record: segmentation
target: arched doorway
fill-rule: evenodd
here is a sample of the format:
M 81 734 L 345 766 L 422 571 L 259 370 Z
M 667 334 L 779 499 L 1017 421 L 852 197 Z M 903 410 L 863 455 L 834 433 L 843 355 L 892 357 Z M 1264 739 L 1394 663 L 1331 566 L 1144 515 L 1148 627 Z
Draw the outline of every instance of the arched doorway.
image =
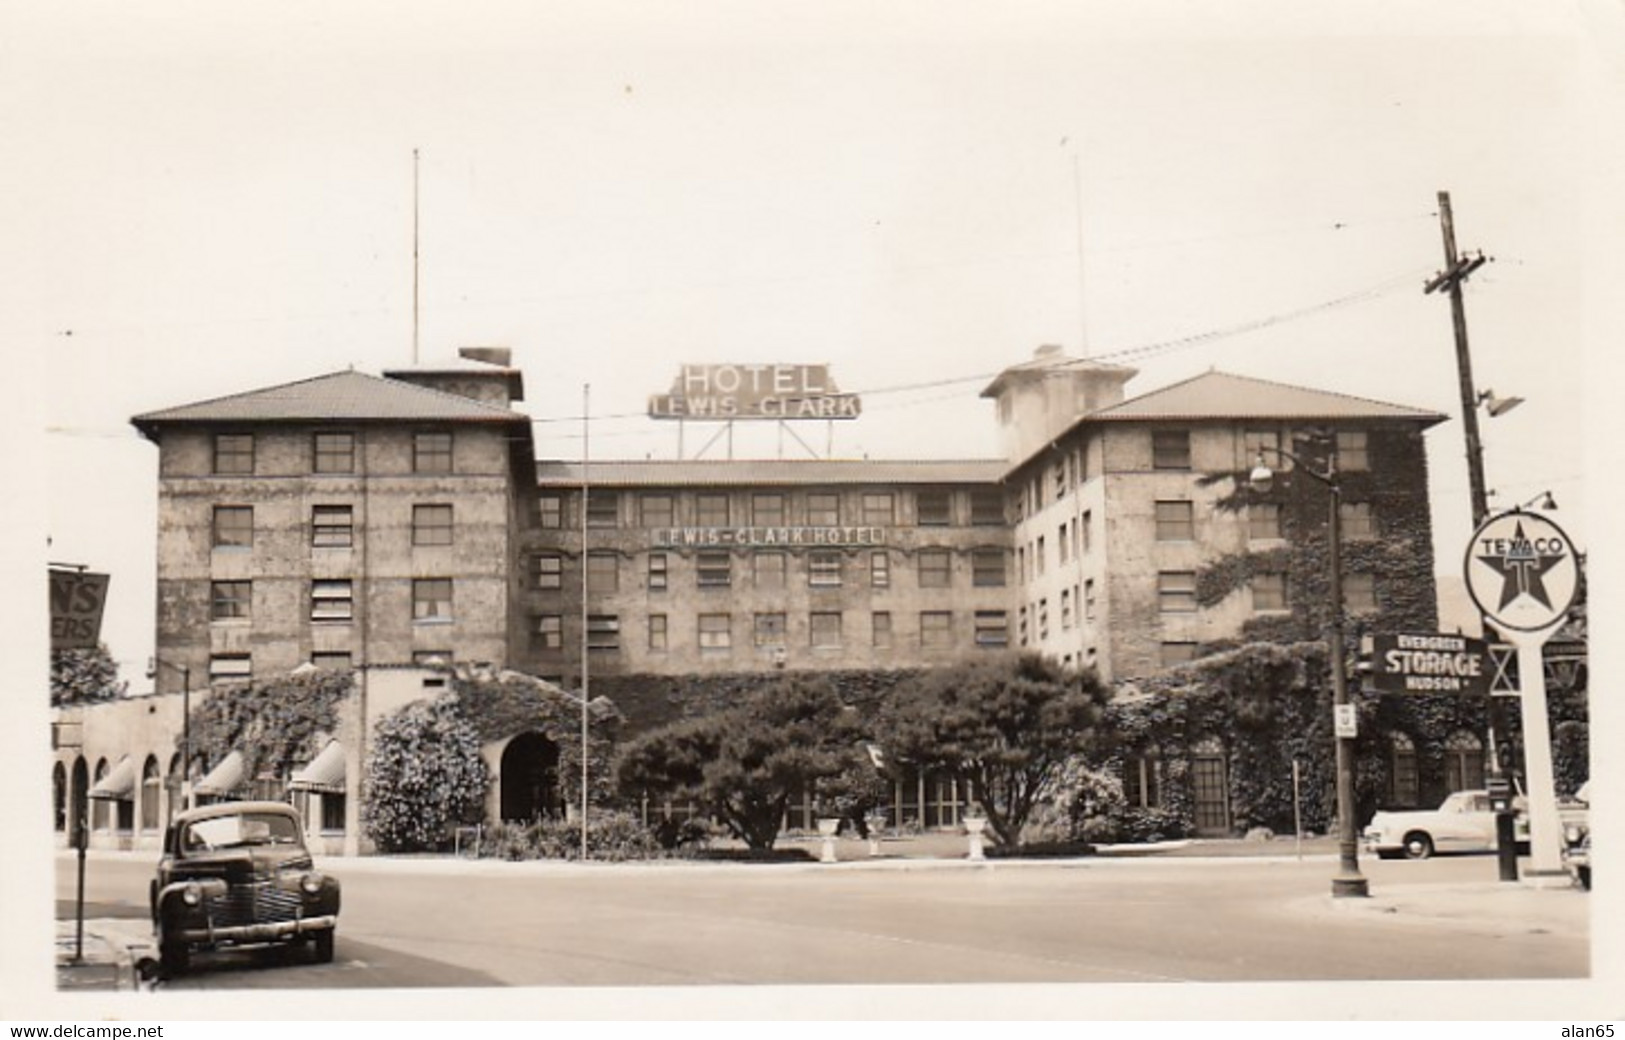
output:
M 499 768 L 501 788 L 500 799 L 500 818 L 505 821 L 531 821 L 561 815 L 562 806 L 557 777 L 559 750 L 555 743 L 539 733 L 532 731 L 515 736 L 503 751 Z

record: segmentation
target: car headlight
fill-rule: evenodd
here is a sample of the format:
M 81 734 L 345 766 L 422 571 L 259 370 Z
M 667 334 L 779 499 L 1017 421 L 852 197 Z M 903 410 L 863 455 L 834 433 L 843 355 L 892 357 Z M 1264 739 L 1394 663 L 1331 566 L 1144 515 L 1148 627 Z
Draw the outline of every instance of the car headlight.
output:
M 1571 824 L 1565 827 L 1564 835 L 1566 843 L 1573 844 L 1579 843 L 1585 832 L 1578 826 Z
M 184 903 L 189 906 L 196 906 L 200 904 L 202 897 L 202 892 L 200 887 L 195 883 L 189 883 L 182 891 L 181 896 Z
M 323 876 L 317 872 L 312 871 L 303 876 L 300 883 L 302 889 L 306 894 L 314 895 L 320 892 L 323 884 Z

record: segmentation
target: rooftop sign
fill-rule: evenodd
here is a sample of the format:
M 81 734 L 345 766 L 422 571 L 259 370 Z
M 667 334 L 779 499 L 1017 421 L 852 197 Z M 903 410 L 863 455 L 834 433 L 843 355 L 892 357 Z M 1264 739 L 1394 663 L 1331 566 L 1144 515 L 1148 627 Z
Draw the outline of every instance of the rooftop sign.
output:
M 109 575 L 53 568 L 49 573 L 49 594 L 51 614 L 51 650 L 94 649 L 99 645 L 101 624 L 109 580 Z
M 668 393 L 649 397 L 650 418 L 712 421 L 763 420 L 856 419 L 862 410 L 860 397 L 839 392 L 825 364 L 684 364 Z

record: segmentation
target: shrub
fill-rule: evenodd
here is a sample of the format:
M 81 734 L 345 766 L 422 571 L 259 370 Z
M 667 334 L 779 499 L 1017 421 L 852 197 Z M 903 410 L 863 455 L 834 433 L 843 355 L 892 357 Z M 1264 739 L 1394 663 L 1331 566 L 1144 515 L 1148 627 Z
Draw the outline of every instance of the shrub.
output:
M 379 722 L 369 758 L 362 813 L 364 829 L 382 851 L 390 852 L 423 851 L 447 848 L 456 825 L 481 822 L 489 777 L 474 728 L 459 714 L 455 697 L 445 697 L 432 702 L 415 702 Z
M 510 860 L 579 860 L 581 856 L 582 833 L 579 821 L 548 818 L 532 824 L 498 824 L 488 830 L 480 848 L 480 857 Z M 590 816 L 587 831 L 588 858 L 595 861 L 620 862 L 659 858 L 664 854 L 653 830 L 632 814 L 624 812 L 595 812 Z

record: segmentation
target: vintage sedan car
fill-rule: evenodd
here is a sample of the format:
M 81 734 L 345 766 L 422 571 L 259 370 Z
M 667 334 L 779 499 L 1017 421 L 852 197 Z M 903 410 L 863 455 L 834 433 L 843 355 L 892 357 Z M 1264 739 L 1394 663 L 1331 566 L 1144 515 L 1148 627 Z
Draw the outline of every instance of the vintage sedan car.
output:
M 1589 890 L 1591 886 L 1591 834 L 1589 824 L 1589 782 L 1576 791 L 1572 799 L 1559 803 L 1559 814 L 1563 827 L 1563 860 L 1566 868 L 1582 888 Z
M 1374 815 L 1364 831 L 1364 847 L 1385 859 L 1398 858 L 1425 859 L 1440 851 L 1494 851 L 1497 847 L 1496 819 L 1486 790 L 1467 790 L 1450 794 L 1437 809 L 1398 812 L 1380 811 Z M 1520 807 L 1514 823 L 1520 847 L 1528 841 L 1527 817 Z M 1522 802 L 1521 798 L 1514 801 L 1515 807 Z
M 150 892 L 150 906 L 163 969 L 169 974 L 186 970 L 192 950 L 241 945 L 297 942 L 313 944 L 317 962 L 331 962 L 340 902 L 340 883 L 316 869 L 304 842 L 300 815 L 290 806 L 280 802 L 250 801 L 210 805 L 177 814 L 166 831 L 162 854 Z

